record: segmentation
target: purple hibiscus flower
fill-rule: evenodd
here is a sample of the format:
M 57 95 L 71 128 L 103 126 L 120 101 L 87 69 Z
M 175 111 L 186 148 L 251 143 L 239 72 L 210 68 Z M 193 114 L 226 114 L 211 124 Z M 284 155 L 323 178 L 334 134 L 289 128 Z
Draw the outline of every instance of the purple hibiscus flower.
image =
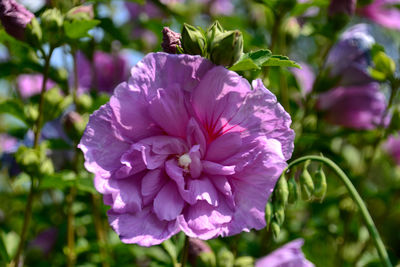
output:
M 302 69 L 294 68 L 290 69 L 293 74 L 298 84 L 302 94 L 304 96 L 310 93 L 312 90 L 315 79 L 315 75 L 313 70 L 311 66 L 306 63 L 302 62 L 298 63 L 302 66 Z
M 237 74 L 198 56 L 150 53 L 132 69 L 129 81 L 119 85 L 110 100 L 92 115 L 79 145 L 84 154 L 86 170 L 95 173 L 95 187 L 104 197 L 104 203 L 111 206 L 108 215 L 110 224 L 124 243 L 137 243 L 144 246 L 157 245 L 182 230 L 188 236 L 203 239 L 232 235 L 255 228 L 260 229 L 265 226 L 264 211 L 266 203 L 293 150 L 294 131 L 290 129 L 291 118 L 278 102 L 275 96 L 265 88 L 260 80 L 253 81 L 253 91 L 248 81 Z
M 369 4 L 359 10 L 359 14 L 366 17 L 380 25 L 389 28 L 393 29 L 400 30 L 400 11 L 396 5 L 400 5 L 400 0 L 374 0 Z
M 329 69 L 329 73 L 332 78 L 338 78 L 337 84 L 343 86 L 352 85 L 367 84 L 374 81 L 368 73 L 368 68 L 371 64 L 371 60 L 370 51 L 372 46 L 375 42 L 368 29 L 368 25 L 364 24 L 357 24 L 344 32 L 337 44 L 335 44 L 329 53 L 325 65 L 325 67 Z
M 313 267 L 314 265 L 306 259 L 302 252 L 301 248 L 304 242 L 302 239 L 297 239 L 272 252 L 266 256 L 256 261 L 255 267 Z
M 8 134 L 0 133 L 0 154 L 3 153 L 12 153 L 16 151 L 18 147 L 18 141 L 16 138 L 9 135 Z
M 81 51 L 77 53 L 78 78 L 79 90 L 82 91 L 87 91 L 92 88 L 94 88 L 100 91 L 112 93 L 112 92 L 116 85 L 125 80 L 128 75 L 127 63 L 125 59 L 120 55 L 109 54 L 101 51 L 95 51 L 93 57 L 93 62 L 91 63 Z
M 40 94 L 41 92 L 43 80 L 43 75 L 41 74 L 23 74 L 18 76 L 17 80 L 17 84 L 18 90 L 21 96 L 21 97 L 25 99 L 37 94 Z M 46 85 L 46 90 L 48 90 L 54 87 L 55 83 L 51 80 L 47 80 Z
M 369 84 L 360 86 L 342 87 L 338 87 L 324 93 L 319 96 L 317 105 L 318 109 L 325 112 L 325 119 L 331 123 L 355 129 L 372 129 L 382 124 L 385 125 L 389 122 L 387 118 L 383 120 L 384 113 L 386 109 L 386 102 L 385 97 L 379 89 L 379 85 L 376 83 L 371 83 Z
M 384 146 L 389 155 L 391 156 L 396 163 L 396 164 L 400 165 L 400 139 L 399 135 L 395 136 L 393 135 L 389 137 Z
M 22 5 L 18 3 L 14 0 L 0 0 L 0 19 L 7 33 L 19 40 L 25 40 L 25 31 L 26 27 L 35 16 Z

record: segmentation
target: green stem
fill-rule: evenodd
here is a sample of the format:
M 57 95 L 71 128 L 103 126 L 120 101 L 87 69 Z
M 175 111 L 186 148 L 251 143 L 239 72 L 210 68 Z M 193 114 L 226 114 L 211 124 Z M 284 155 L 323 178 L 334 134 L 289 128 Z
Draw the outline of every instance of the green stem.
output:
M 359 209 L 364 220 L 368 230 L 374 242 L 375 246 L 377 250 L 383 266 L 392 267 L 392 265 L 390 261 L 386 250 L 382 240 L 377 229 L 369 212 L 365 204 L 357 191 L 346 174 L 342 171 L 340 167 L 330 159 L 319 156 L 309 155 L 311 156 L 307 156 L 301 157 L 291 162 L 288 166 L 285 171 L 292 167 L 308 160 L 312 160 L 324 163 L 330 167 L 339 177 L 346 187 L 352 198 L 357 205 Z
M 35 177 L 31 177 L 31 184 L 24 215 L 24 219 L 17 251 L 15 255 L 13 263 L 10 265 L 18 267 L 20 263 L 20 258 L 22 254 L 30 221 L 32 216 L 32 209 L 35 192 L 36 186 L 36 181 Z M 41 91 L 40 96 L 39 109 L 39 113 L 38 118 L 34 127 L 34 149 L 38 148 L 41 131 L 41 127 L 43 119 L 44 94 L 46 90 L 46 85 L 48 78 L 48 74 L 50 66 L 50 59 L 52 55 L 54 49 L 50 47 L 49 53 L 47 56 L 43 50 L 42 53 L 45 63 L 43 71 L 43 78 Z
M 188 259 L 189 245 L 189 237 L 187 236 L 185 236 L 185 241 L 182 253 L 181 263 L 181 267 L 185 267 L 186 263 Z

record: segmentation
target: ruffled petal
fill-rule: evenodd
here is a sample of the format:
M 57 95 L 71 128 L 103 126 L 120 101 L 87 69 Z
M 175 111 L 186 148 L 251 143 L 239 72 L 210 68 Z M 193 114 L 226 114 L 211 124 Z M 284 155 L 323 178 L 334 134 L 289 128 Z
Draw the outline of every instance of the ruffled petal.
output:
M 114 114 L 117 123 L 123 135 L 129 138 L 133 142 L 134 142 L 149 136 L 162 134 L 162 130 L 153 122 L 148 112 L 148 107 L 149 103 L 147 102 L 143 93 L 133 86 L 127 83 L 123 83 L 115 88 L 114 93 L 110 100 L 110 106 Z
M 157 195 L 154 200 L 154 206 L 153 204 L 154 211 L 157 216 L 160 220 L 165 220 L 170 221 L 175 220 L 182 210 L 184 206 L 184 202 L 182 198 L 178 193 L 176 186 L 172 181 L 166 183 Z
M 209 144 L 205 158 L 206 160 L 210 161 L 219 162 L 226 159 L 236 153 L 241 148 L 242 142 L 240 133 L 236 132 L 231 132 L 222 135 L 217 138 Z
M 168 135 L 177 137 L 186 138 L 186 130 L 189 118 L 188 112 L 186 108 L 187 105 L 184 94 L 182 90 L 178 84 L 171 84 L 168 88 L 164 89 L 158 89 L 157 94 L 151 102 L 148 108 L 148 111 L 151 117 Z
M 130 213 L 126 213 L 120 214 L 113 211 L 112 209 L 107 212 L 110 225 L 119 236 L 122 242 L 127 243 L 136 243 L 142 246 L 148 246 L 157 245 L 168 239 L 180 231 L 176 221 L 160 221 L 155 214 L 151 212 L 151 208 L 147 208 L 134 214 Z
M 194 199 L 196 201 L 200 200 L 204 200 L 209 204 L 213 206 L 218 206 L 218 194 L 214 186 L 207 177 L 202 177 L 201 179 L 197 179 L 189 180 L 188 184 L 188 188 L 190 192 L 190 194 Z
M 85 158 L 85 166 L 87 170 L 93 173 L 104 178 L 107 178 L 111 176 L 115 170 L 119 169 L 122 165 L 120 159 L 123 153 L 129 149 L 130 141 L 121 136 L 121 135 L 115 124 L 115 118 L 109 105 L 105 104 L 91 115 L 88 123 L 79 145 L 77 146 L 83 151 Z
M 186 235 L 202 239 L 208 239 L 213 238 L 219 235 L 225 236 L 227 232 L 226 231 L 226 225 L 231 221 L 232 217 L 232 210 L 228 207 L 224 201 L 220 202 L 217 208 L 209 204 L 205 201 L 198 201 L 195 205 L 189 206 L 184 214 L 185 215 L 178 218 L 179 225 Z

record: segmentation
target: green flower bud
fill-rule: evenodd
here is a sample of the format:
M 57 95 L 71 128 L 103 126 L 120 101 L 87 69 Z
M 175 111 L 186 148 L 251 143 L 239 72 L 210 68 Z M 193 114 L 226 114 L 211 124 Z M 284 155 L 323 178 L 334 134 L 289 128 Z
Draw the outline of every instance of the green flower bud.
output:
M 309 200 L 312 197 L 314 189 L 314 184 L 311 176 L 306 167 L 305 167 L 301 175 L 300 176 L 300 181 L 302 198 L 305 200 Z
M 375 69 L 380 72 L 385 74 L 387 76 L 391 76 L 394 74 L 396 67 L 395 62 L 388 56 L 382 51 L 378 51 L 373 57 L 373 61 L 375 65 Z
M 315 174 L 314 177 L 315 183 L 314 196 L 319 199 L 323 199 L 325 196 L 327 189 L 327 184 L 326 177 L 321 167 Z
M 29 24 L 27 26 L 25 34 L 26 34 L 26 39 L 28 43 L 35 47 L 39 47 L 41 43 L 42 39 L 42 30 L 36 18 L 33 18 Z
M 265 215 L 266 225 L 268 228 L 270 224 L 272 219 L 273 211 L 273 207 L 272 203 L 268 201 L 265 208 Z
M 54 168 L 53 163 L 50 158 L 46 158 L 40 165 L 39 170 L 40 174 L 49 175 L 54 173 Z
M 241 32 L 237 30 L 233 31 L 229 31 L 222 33 L 218 35 L 211 41 L 210 46 L 210 58 L 212 62 L 218 65 L 222 65 L 228 67 L 232 66 L 241 56 L 243 52 L 243 37 Z
M 47 9 L 41 16 L 41 23 L 43 31 L 43 38 L 51 44 L 55 46 L 56 46 L 62 43 L 64 35 L 63 27 L 64 19 L 63 15 L 61 13 L 57 8 L 52 8 L 54 9 Z
M 37 105 L 27 104 L 29 105 L 24 106 L 24 113 L 26 118 L 29 123 L 33 125 L 37 120 L 39 115 L 39 113 Z
M 274 221 L 271 224 L 271 229 L 274 239 L 277 239 L 279 235 L 280 231 L 280 227 L 278 223 Z
M 221 34 L 225 32 L 225 31 L 221 25 L 218 21 L 215 21 L 208 29 L 206 33 L 207 40 L 209 41 L 209 45 L 211 41 L 214 40 L 215 37 L 220 35 Z
M 41 22 L 44 28 L 50 31 L 56 31 L 60 29 L 62 29 L 63 23 L 63 16 L 60 11 L 56 8 L 52 8 L 54 9 L 49 9 L 45 10 L 43 14 L 41 16 Z
M 284 221 L 285 217 L 285 208 L 281 203 L 277 202 L 274 203 L 273 212 L 273 216 L 275 221 L 280 225 L 282 225 Z
M 233 267 L 234 265 L 235 258 L 232 252 L 226 249 L 227 248 L 222 248 L 218 253 L 218 266 L 223 267 Z
M 253 267 L 254 265 L 254 259 L 252 257 L 248 256 L 243 256 L 236 259 L 234 265 L 236 267 Z
M 284 206 L 287 204 L 288 200 L 289 193 L 287 181 L 284 175 L 285 174 L 282 174 L 277 183 L 275 188 L 274 193 L 276 200 L 278 201 Z
M 185 53 L 193 55 L 199 55 L 204 56 L 206 51 L 206 39 L 204 35 L 201 30 L 195 28 L 195 27 L 185 23 L 184 24 L 181 35 L 182 42 L 182 47 Z
M 40 165 L 40 158 L 39 151 L 32 148 L 29 148 L 25 146 L 20 146 L 16 153 L 15 154 L 15 158 L 17 163 L 21 168 L 24 171 L 30 174 L 36 174 L 38 169 Z
M 90 95 L 86 94 L 81 94 L 83 95 L 78 96 L 77 103 L 77 108 L 81 110 L 87 111 L 91 108 L 93 104 L 93 100 Z
M 213 252 L 203 252 L 199 254 L 196 262 L 197 264 L 197 266 L 204 266 L 215 267 L 216 265 L 216 260 L 215 256 Z
M 295 203 L 299 198 L 298 188 L 297 185 L 296 181 L 294 177 L 290 177 L 288 181 L 288 187 L 289 195 L 288 202 L 291 203 Z

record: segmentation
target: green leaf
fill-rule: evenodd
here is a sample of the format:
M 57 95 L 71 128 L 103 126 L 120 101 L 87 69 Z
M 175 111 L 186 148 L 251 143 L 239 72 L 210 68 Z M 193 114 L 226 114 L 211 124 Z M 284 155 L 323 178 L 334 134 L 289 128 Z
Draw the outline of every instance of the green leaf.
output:
M 271 57 L 271 51 L 267 49 L 263 49 L 265 50 L 260 50 L 243 54 L 241 58 L 231 67 L 229 69 L 233 71 L 238 71 L 255 70 L 259 70 L 264 63 Z
M 173 263 L 174 264 L 178 263 L 177 262 L 177 251 L 175 246 L 171 240 L 169 239 L 162 243 L 162 247 L 166 250 L 169 255 L 170 256 Z
M 76 181 L 76 183 L 77 189 L 81 191 L 95 194 L 97 192 L 94 187 L 92 179 L 82 178 L 78 178 Z
M 78 39 L 80 38 L 89 36 L 88 31 L 100 23 L 100 20 L 96 20 L 92 19 L 94 20 L 81 20 L 65 21 L 64 24 L 64 29 L 67 36 L 68 37 L 72 39 Z
M 2 234 L 0 232 L 0 252 L 1 258 L 7 262 L 9 262 L 10 259 L 9 258 L 8 251 L 7 253 L 6 247 L 4 243 Z
M 10 99 L 0 102 L 0 114 L 2 113 L 6 113 L 12 115 L 17 118 L 23 121 L 24 123 L 26 120 L 25 114 L 24 112 L 24 108 L 22 103 L 16 100 Z
M 294 61 L 290 60 L 287 56 L 277 55 L 272 55 L 271 57 L 262 64 L 262 66 L 270 66 L 289 67 L 293 67 L 301 69 L 301 66 L 297 63 Z
M 45 189 L 57 189 L 62 190 L 71 186 L 75 184 L 75 180 L 76 178 L 75 174 L 71 171 L 63 171 L 61 172 L 55 173 L 51 175 L 47 175 L 43 177 L 40 181 L 40 189 L 44 190 Z

